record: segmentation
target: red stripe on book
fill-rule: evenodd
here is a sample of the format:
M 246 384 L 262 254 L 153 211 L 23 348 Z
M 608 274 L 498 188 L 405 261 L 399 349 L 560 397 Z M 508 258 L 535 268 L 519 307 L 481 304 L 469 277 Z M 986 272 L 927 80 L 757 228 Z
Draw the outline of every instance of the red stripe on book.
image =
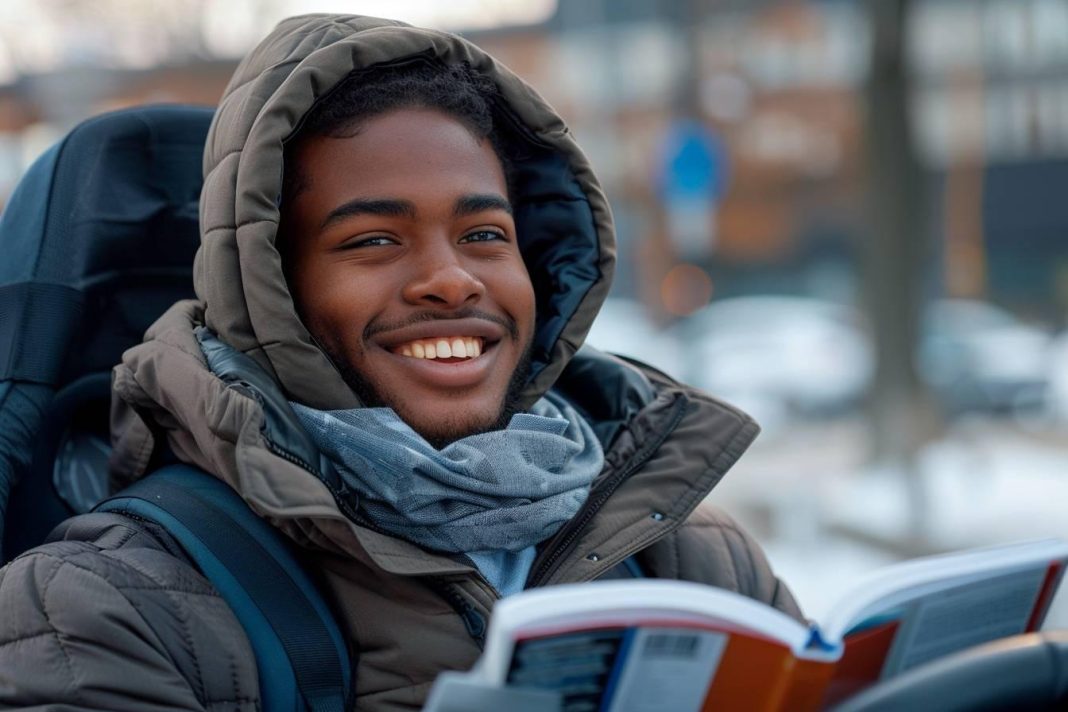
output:
M 1036 602 L 1024 632 L 1034 632 L 1042 622 L 1060 578 L 1063 566 L 1061 561 L 1051 563 L 1048 569 L 1042 587 L 1039 592 Z

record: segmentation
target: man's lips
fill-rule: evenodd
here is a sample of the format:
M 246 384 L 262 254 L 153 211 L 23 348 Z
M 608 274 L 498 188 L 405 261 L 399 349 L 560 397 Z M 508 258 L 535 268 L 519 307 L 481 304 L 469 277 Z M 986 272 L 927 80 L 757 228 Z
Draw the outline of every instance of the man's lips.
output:
M 471 337 L 480 339 L 485 350 L 500 341 L 507 335 L 507 331 L 500 325 L 494 322 L 478 318 L 463 318 L 461 319 L 439 319 L 423 321 L 376 334 L 372 340 L 375 344 L 388 351 L 394 351 L 403 345 L 418 341 Z
M 484 382 L 490 377 L 500 355 L 498 346 L 510 334 L 503 324 L 477 317 L 443 318 L 422 320 L 399 327 L 378 332 L 370 339 L 371 343 L 380 348 L 393 368 L 402 368 L 414 387 L 421 383 L 424 387 L 452 389 L 472 387 Z M 428 345 L 446 342 L 451 346 L 456 339 L 465 341 L 464 358 L 457 358 L 450 355 L 445 358 L 435 349 L 434 358 L 428 358 L 430 352 L 423 349 Z M 469 356 L 467 344 L 473 342 L 477 348 Z M 420 355 L 413 353 L 413 349 L 425 351 Z
M 403 378 L 414 388 L 421 386 L 437 389 L 447 389 L 470 388 L 486 382 L 490 377 L 497 363 L 500 352 L 497 342 L 492 343 L 487 342 L 485 348 L 478 356 L 461 358 L 421 358 L 400 353 L 399 349 L 393 350 L 383 349 L 378 352 L 388 361 L 391 369 L 401 369 L 404 374 Z

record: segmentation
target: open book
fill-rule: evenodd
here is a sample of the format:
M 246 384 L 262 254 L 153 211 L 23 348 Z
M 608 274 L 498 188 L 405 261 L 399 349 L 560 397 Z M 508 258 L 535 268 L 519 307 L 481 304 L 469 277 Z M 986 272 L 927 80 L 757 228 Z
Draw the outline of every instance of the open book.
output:
M 609 712 L 696 712 L 700 710 L 815 710 L 841 700 L 871 684 L 944 655 L 991 640 L 1036 630 L 1041 624 L 1068 560 L 1068 542 L 1046 540 L 924 558 L 886 567 L 847 591 L 826 621 L 807 626 L 753 599 L 699 584 L 651 579 L 566 585 L 523 592 L 500 602 L 493 613 L 483 656 L 465 680 L 487 687 L 537 688 L 559 692 L 563 711 L 602 710 Z

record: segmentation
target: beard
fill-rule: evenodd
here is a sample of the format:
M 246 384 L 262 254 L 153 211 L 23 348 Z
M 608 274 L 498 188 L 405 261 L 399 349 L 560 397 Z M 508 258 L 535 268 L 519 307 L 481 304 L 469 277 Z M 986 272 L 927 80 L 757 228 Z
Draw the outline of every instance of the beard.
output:
M 518 412 L 523 390 L 530 376 L 532 344 L 533 338 L 526 344 L 518 363 L 510 378 L 498 415 L 492 422 L 476 425 L 469 424 L 461 425 L 446 423 L 442 430 L 447 432 L 418 432 L 422 437 L 436 449 L 440 450 L 452 442 L 472 435 L 506 428 L 514 414 Z M 392 407 L 389 398 L 353 367 L 334 344 L 327 340 L 317 340 L 320 346 L 337 368 L 343 379 L 360 401 L 364 407 Z

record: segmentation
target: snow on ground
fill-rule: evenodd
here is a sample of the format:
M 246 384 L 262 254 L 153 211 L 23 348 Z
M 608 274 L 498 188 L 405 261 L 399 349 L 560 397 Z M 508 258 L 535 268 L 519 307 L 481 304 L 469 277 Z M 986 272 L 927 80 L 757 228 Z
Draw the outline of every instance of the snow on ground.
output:
M 955 425 L 942 440 L 931 443 L 918 458 L 918 477 L 927 513 L 917 520 L 915 500 L 908 497 L 902 472 L 875 471 L 866 461 L 866 433 L 860 420 L 786 427 L 775 438 L 755 444 L 711 495 L 709 502 L 727 510 L 759 538 L 778 574 L 789 584 L 809 617 L 816 618 L 829 611 L 842 591 L 863 574 L 908 555 L 872 544 L 870 540 L 903 541 L 911 536 L 922 550 L 944 551 L 1052 536 L 1068 539 L 1068 429 L 1026 429 L 1009 422 L 978 420 Z M 1055 600 L 1046 627 L 1068 628 L 1068 597 L 1068 593 Z

